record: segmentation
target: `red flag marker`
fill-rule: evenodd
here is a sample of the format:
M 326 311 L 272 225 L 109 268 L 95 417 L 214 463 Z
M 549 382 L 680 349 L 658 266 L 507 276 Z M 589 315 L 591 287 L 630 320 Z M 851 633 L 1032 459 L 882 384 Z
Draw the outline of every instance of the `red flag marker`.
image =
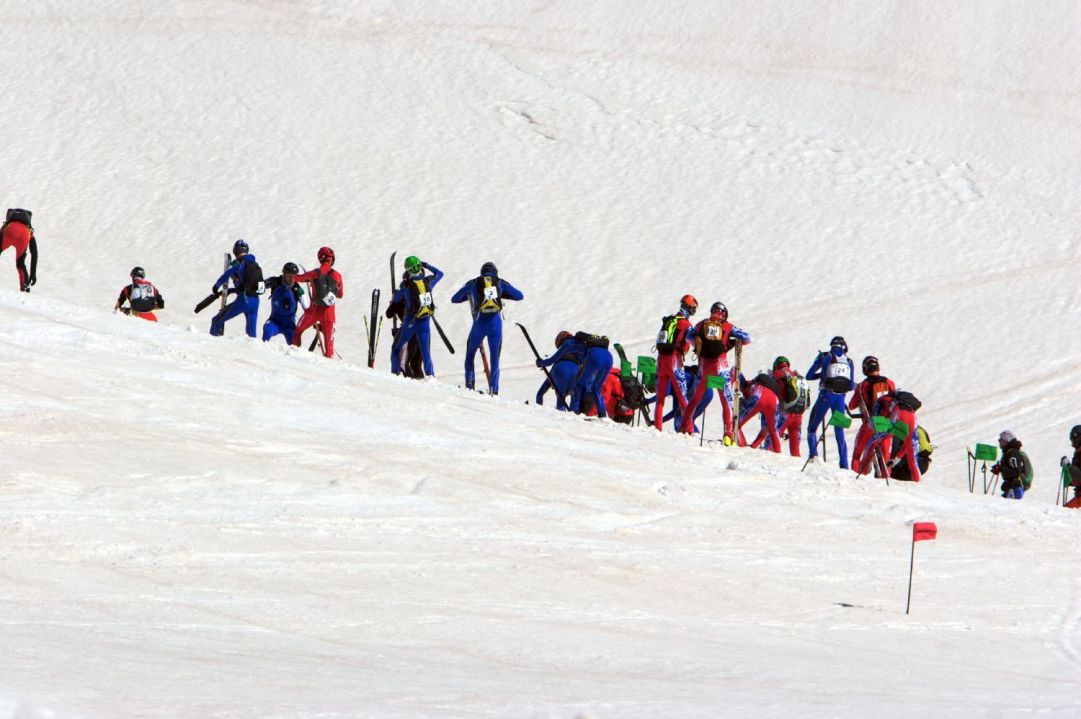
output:
M 906 615 L 909 614 L 911 602 L 912 583 L 914 564 L 914 551 L 915 543 L 919 541 L 936 539 L 937 533 L 937 527 L 935 523 L 931 522 L 914 522 L 913 527 L 910 562 L 910 572 L 908 590 L 908 598 L 906 606 Z

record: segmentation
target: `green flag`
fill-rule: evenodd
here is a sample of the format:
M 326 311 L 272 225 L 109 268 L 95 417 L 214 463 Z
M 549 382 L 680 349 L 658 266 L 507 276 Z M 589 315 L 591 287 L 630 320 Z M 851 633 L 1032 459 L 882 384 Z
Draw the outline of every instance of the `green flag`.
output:
M 644 375 L 656 374 L 656 359 L 650 356 L 638 356 L 637 361 L 637 366 L 638 372 Z
M 995 446 L 991 445 L 976 443 L 974 457 L 976 460 L 987 461 L 994 461 L 997 457 L 997 449 Z
M 899 439 L 904 440 L 909 436 L 910 431 L 908 425 L 898 419 L 890 429 L 890 434 Z
M 722 375 L 710 375 L 705 382 L 708 389 L 716 389 L 723 390 L 726 383 L 726 378 Z
M 828 424 L 832 426 L 837 426 L 848 429 L 851 426 L 852 420 L 845 412 L 834 410 L 829 420 Z
M 891 429 L 891 424 L 888 418 L 881 416 L 874 416 L 872 419 L 873 428 L 876 433 L 887 432 Z
M 628 360 L 621 360 L 621 371 L 620 373 L 622 377 L 630 377 L 634 374 L 633 367 L 632 363 Z

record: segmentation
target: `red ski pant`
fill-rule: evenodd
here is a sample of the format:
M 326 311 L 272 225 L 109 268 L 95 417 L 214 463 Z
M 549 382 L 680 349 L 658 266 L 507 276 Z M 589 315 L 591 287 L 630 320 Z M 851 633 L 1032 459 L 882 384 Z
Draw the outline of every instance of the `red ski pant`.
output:
M 688 403 L 681 387 L 674 373 L 675 367 L 675 354 L 671 355 L 662 355 L 658 357 L 657 368 L 657 386 L 654 425 L 657 430 L 661 431 L 663 426 L 664 408 L 664 403 L 670 388 L 675 399 L 678 403 L 683 415 L 692 414 L 687 411 Z
M 781 413 L 779 432 L 782 436 L 787 433 L 790 455 L 794 457 L 800 457 L 800 444 L 802 428 L 802 413 L 798 414 L 787 414 Z
M 747 443 L 741 428 L 755 415 L 761 414 L 761 430 L 749 446 L 753 448 L 759 448 L 768 436 L 771 444 L 769 449 L 780 454 L 780 437 L 776 428 L 777 424 L 777 397 L 769 390 L 759 388 L 751 395 L 746 412 L 741 410 L 741 415 L 739 435 L 739 445 L 745 447 Z
M 873 465 L 873 452 L 866 452 L 867 446 L 870 442 L 874 434 L 873 427 L 867 423 L 860 424 L 856 438 L 852 458 L 851 467 L 854 471 L 860 474 L 865 474 L 869 472 Z M 867 453 L 867 467 L 864 466 L 864 454 Z
M 334 358 L 334 343 L 335 323 L 333 317 L 328 319 L 326 310 L 331 308 L 318 307 L 313 305 L 306 310 L 296 328 L 293 341 L 294 346 L 302 346 L 302 336 L 304 332 L 318 322 L 323 335 L 324 349 L 324 355 L 329 358 Z
M 16 222 L 12 222 L 5 229 L 0 240 L 0 254 L 10 248 L 14 248 L 16 267 L 19 278 L 19 286 L 21 291 L 27 286 L 28 274 L 25 265 L 25 260 L 31 236 L 30 230 L 23 224 Z
M 708 359 L 700 357 L 699 368 L 699 374 L 693 398 L 688 401 L 688 406 L 697 409 L 708 388 L 707 383 L 708 378 L 719 375 L 721 358 Z M 682 417 L 683 419 L 681 429 L 684 433 L 692 434 L 694 426 L 694 411 L 683 411 Z M 731 420 L 731 411 L 729 407 L 726 412 L 725 426 L 729 427 Z

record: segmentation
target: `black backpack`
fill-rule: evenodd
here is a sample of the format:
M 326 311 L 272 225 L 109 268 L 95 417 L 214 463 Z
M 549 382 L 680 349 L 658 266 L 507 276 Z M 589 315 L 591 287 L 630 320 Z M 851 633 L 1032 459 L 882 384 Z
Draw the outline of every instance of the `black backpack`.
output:
M 6 212 L 5 224 L 12 222 L 18 222 L 32 228 L 31 219 L 32 215 L 31 211 L 19 208 L 9 208 Z
M 258 263 L 245 257 L 241 260 L 243 263 L 243 277 L 240 289 L 245 295 L 262 295 L 265 287 L 263 274 L 261 268 Z
M 623 392 L 623 402 L 631 409 L 637 410 L 647 405 L 646 389 L 635 375 L 629 376 L 621 376 L 620 379 Z
M 330 306 L 325 299 L 328 294 L 332 294 L 336 297 L 341 297 L 341 290 L 331 273 L 327 272 L 326 274 L 321 274 L 316 277 L 313 284 L 313 299 L 317 306 L 324 307 Z
M 609 346 L 609 340 L 606 336 L 596 335 L 580 331 L 575 333 L 574 338 L 583 344 L 587 349 L 594 348 L 600 348 L 607 349 Z
M 898 391 L 894 397 L 894 401 L 901 406 L 914 412 L 919 410 L 922 404 L 912 393 L 905 391 Z
M 774 395 L 781 399 L 781 390 L 776 381 L 769 373 L 761 372 L 755 377 L 754 382 L 772 391 Z

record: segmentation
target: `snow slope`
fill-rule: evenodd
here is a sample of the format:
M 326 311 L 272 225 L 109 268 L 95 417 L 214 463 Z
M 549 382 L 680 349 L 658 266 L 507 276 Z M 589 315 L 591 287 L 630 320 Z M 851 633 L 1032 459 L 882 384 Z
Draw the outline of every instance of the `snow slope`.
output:
M 830 3 L 504 3 L 336 2 L 151 4 L 93 0 L 0 4 L 4 95 L 24 101 L 5 117 L 6 205 L 33 208 L 43 256 L 33 295 L 0 289 L 4 541 L 0 716 L 682 716 L 1075 714 L 1081 628 L 1077 581 L 1060 570 L 1077 559 L 1077 518 L 1054 507 L 1057 464 L 1078 398 L 1073 190 L 1080 184 L 1078 3 Z M 524 405 L 540 380 L 525 344 L 508 331 L 501 399 L 459 392 L 461 358 L 435 348 L 438 382 L 410 383 L 362 368 L 361 320 L 372 287 L 388 290 L 387 256 L 418 254 L 446 271 L 440 320 L 461 348 L 469 315 L 447 299 L 490 258 L 527 297 L 505 312 L 545 342 L 561 328 L 601 331 L 646 355 L 659 320 L 685 292 L 724 301 L 754 338 L 747 361 L 763 367 L 781 352 L 803 366 L 838 332 L 926 403 L 921 416 L 939 448 L 926 483 L 889 487 L 795 460 L 583 421 Z M 234 239 L 245 236 L 268 271 L 291 259 L 310 266 L 318 245 L 333 245 L 346 281 L 335 363 L 240 338 L 207 338 L 208 316 L 191 314 Z M 1038 484 L 1022 504 L 966 492 L 964 447 L 1014 429 L 1036 461 Z M 157 328 L 108 313 L 131 265 L 144 265 L 169 302 Z M 919 545 L 914 614 L 904 616 L 909 523 L 937 520 L 941 539 Z M 14 288 L 10 252 L 0 256 L 0 288 Z

